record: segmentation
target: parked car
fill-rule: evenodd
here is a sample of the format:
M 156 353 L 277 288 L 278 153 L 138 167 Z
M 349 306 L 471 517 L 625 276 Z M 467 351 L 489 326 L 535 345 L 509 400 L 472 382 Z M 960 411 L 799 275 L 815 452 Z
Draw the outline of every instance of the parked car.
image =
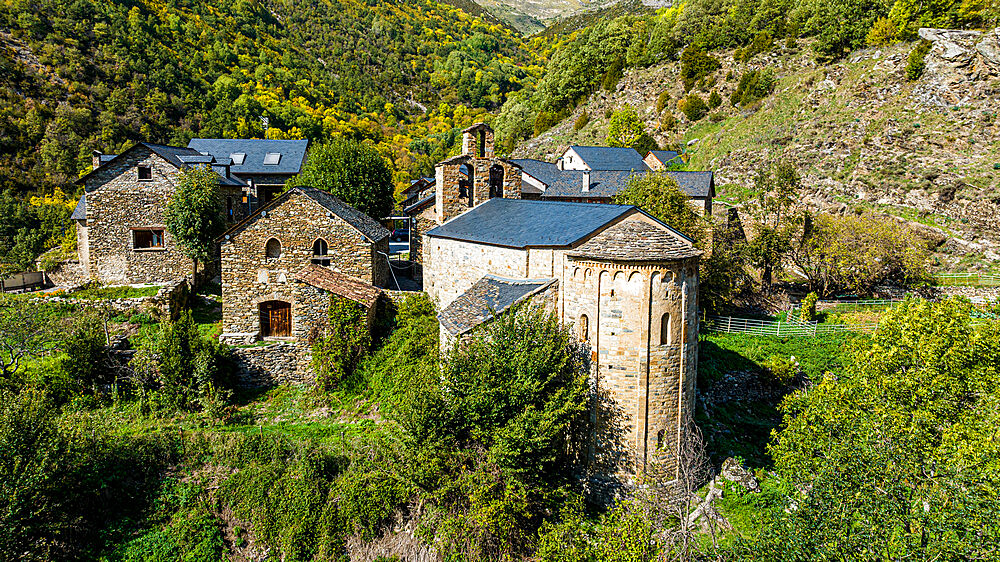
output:
M 400 227 L 393 230 L 391 236 L 391 241 L 408 241 L 410 236 L 409 227 Z

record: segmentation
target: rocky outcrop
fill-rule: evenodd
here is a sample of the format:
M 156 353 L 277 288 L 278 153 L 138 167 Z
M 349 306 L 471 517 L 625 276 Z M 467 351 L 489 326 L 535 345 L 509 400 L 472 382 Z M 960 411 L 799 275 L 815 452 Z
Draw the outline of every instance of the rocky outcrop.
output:
M 955 68 L 967 68 L 981 74 L 1000 74 L 1000 34 L 996 28 L 984 34 L 980 31 L 921 28 L 918 32 L 919 37 L 932 43 L 932 47 L 929 53 L 930 57 L 939 59 Z

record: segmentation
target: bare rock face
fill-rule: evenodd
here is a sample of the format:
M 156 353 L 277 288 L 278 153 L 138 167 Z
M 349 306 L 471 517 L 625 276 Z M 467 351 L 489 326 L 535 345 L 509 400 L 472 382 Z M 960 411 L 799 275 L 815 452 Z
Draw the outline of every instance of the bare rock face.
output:
M 989 67 L 994 74 L 1000 74 L 1000 28 L 997 28 L 984 34 L 982 38 L 976 45 L 975 49 L 985 65 Z
M 979 31 L 937 29 L 929 28 L 920 28 L 918 34 L 921 38 L 933 43 L 931 53 L 958 66 L 965 66 L 972 62 L 974 56 L 976 43 L 981 35 Z

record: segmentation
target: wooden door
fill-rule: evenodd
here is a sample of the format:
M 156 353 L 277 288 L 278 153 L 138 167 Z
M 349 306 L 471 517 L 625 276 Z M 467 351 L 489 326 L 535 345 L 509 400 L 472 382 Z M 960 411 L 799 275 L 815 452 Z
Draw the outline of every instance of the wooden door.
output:
M 287 337 L 291 335 L 291 307 L 290 303 L 279 301 L 268 301 L 260 304 L 260 315 L 261 333 L 262 337 Z

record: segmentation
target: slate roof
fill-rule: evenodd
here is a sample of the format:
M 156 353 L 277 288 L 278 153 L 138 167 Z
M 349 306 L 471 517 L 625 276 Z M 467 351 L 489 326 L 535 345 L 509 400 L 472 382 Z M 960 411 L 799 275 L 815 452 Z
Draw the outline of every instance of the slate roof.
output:
M 112 155 L 101 155 L 100 160 L 101 167 L 130 152 L 138 146 L 142 146 L 148 149 L 179 169 L 187 169 L 191 163 L 212 163 L 199 152 L 189 148 L 178 147 L 141 142 L 122 153 L 107 159 L 104 157 Z M 237 178 L 226 178 L 219 172 L 219 181 L 220 185 L 245 186 L 245 182 Z M 100 168 L 89 172 L 77 180 L 76 184 L 81 184 Z
M 347 204 L 338 198 L 324 191 L 311 187 L 302 186 L 293 188 L 288 191 L 297 191 L 312 199 L 331 212 L 337 215 L 354 227 L 371 241 L 378 241 L 388 237 L 391 233 L 387 228 L 372 218 Z
M 86 220 L 86 192 L 80 198 L 75 208 L 70 217 L 70 220 Z
M 642 157 L 635 149 L 628 147 L 577 146 L 570 147 L 578 155 L 591 170 L 631 170 L 644 171 L 649 169 Z
M 234 164 L 231 168 L 232 174 L 268 174 L 291 175 L 298 174 L 302 169 L 308 146 L 308 140 L 237 139 L 208 139 L 196 138 L 189 141 L 188 148 L 200 152 L 207 152 L 218 160 L 230 158 L 232 154 L 242 153 L 247 155 L 241 165 Z M 281 157 L 277 165 L 264 165 L 264 158 L 267 153 L 280 153 Z
M 625 187 L 630 177 L 645 175 L 647 171 L 594 171 L 588 172 L 576 170 L 564 170 L 547 188 L 542 194 L 542 198 L 568 198 L 572 197 L 611 198 Z M 583 192 L 583 178 L 586 173 L 590 174 L 590 187 L 587 192 Z
M 496 198 L 483 203 L 427 232 L 428 236 L 519 248 L 531 246 L 569 246 L 611 222 L 633 212 L 640 212 L 635 206 L 591 203 L 575 203 L 552 201 Z
M 521 167 L 522 171 L 533 177 L 543 183 L 549 185 L 555 181 L 561 173 L 556 164 L 534 159 L 515 159 L 510 161 Z
M 362 304 L 369 308 L 375 304 L 381 294 L 380 289 L 359 279 L 316 264 L 308 264 L 296 274 L 294 278 L 309 285 L 328 291 L 337 295 Z
M 557 281 L 556 279 L 514 280 L 492 275 L 486 275 L 441 311 L 437 316 L 441 325 L 453 335 L 458 336 L 468 332 L 477 326 L 493 318 L 518 303 L 545 289 Z
M 420 210 L 424 208 L 428 204 L 434 202 L 436 198 L 436 194 L 432 193 L 424 198 L 419 200 L 408 206 L 403 209 L 403 214 L 410 214 Z
M 247 217 L 227 230 L 218 240 L 224 240 L 239 233 L 246 226 L 287 199 L 293 194 L 297 193 L 312 199 L 328 211 L 338 216 L 356 229 L 370 241 L 377 242 L 387 237 L 391 234 L 384 226 L 365 214 L 353 208 L 334 196 L 313 187 L 297 186 L 289 189 L 265 205 L 259 208 Z
M 659 172 L 637 171 L 592 171 L 590 188 L 587 193 L 582 190 L 584 171 L 574 170 L 563 170 L 542 193 L 542 198 L 579 198 L 583 197 L 600 198 L 610 198 L 626 187 L 628 180 L 634 176 L 640 176 L 650 173 L 664 173 L 676 180 L 680 189 L 690 197 L 697 198 L 715 197 L 714 174 L 710 171 L 669 171 Z
M 680 153 L 674 151 L 656 150 L 650 152 L 655 158 L 663 164 L 666 165 L 670 163 L 676 159 L 678 164 L 683 162 L 680 159 Z
M 567 253 L 569 257 L 616 261 L 656 261 L 684 259 L 701 255 L 701 251 L 694 247 L 690 241 L 672 229 L 663 225 L 659 225 L 640 220 L 629 220 L 618 224 L 597 235 L 580 246 Z

